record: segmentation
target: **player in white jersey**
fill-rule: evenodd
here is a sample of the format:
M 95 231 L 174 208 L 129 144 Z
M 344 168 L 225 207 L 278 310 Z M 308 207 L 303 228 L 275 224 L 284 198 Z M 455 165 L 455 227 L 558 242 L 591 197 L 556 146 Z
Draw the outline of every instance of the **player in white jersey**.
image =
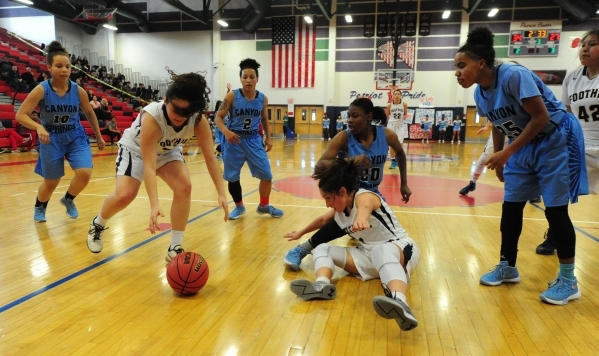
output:
M 579 59 L 582 65 L 568 74 L 563 81 L 563 88 L 561 101 L 566 105 L 568 111 L 577 116 L 582 127 L 585 141 L 585 156 L 590 193 L 597 194 L 599 189 L 599 28 L 588 32 L 583 36 L 579 46 Z M 550 255 L 554 253 L 557 247 L 555 239 L 549 229 L 545 235 L 545 241 L 536 247 L 536 254 Z
M 402 100 L 401 94 L 401 90 L 395 89 L 392 95 L 392 102 L 387 105 L 386 112 L 388 118 L 387 127 L 396 133 L 397 137 L 399 138 L 399 142 L 403 144 L 404 140 L 405 131 L 404 126 L 404 120 L 408 113 L 408 107 L 407 103 Z M 398 167 L 397 162 L 395 158 L 395 152 L 390 147 L 390 155 L 392 159 L 389 169 L 394 169 Z
M 304 279 L 292 281 L 290 285 L 291 291 L 304 300 L 318 299 L 333 299 L 336 295 L 336 286 L 330 282 L 336 266 L 363 280 L 380 278 L 386 296 L 376 296 L 372 301 L 375 311 L 384 318 L 394 319 L 402 330 L 410 330 L 416 327 L 418 323 L 407 303 L 406 296 L 410 272 L 417 266 L 420 254 L 418 247 L 401 225 L 393 211 L 379 195 L 373 192 L 357 188 L 361 168 L 352 160 L 338 159 L 332 162 L 317 164 L 312 177 L 317 179 L 321 195 L 331 210 L 308 225 L 308 231 L 313 231 L 324 226 L 333 219 L 345 232 L 358 241 L 359 247 L 344 247 L 322 244 L 314 249 L 314 268 L 316 272 L 316 282 Z
M 188 142 L 195 133 L 205 159 L 205 163 L 212 181 L 218 193 L 218 205 L 225 211 L 224 220 L 228 218 L 228 209 L 220 169 L 213 151 L 212 133 L 207 119 L 203 114 L 207 107 L 209 90 L 203 76 L 195 73 L 188 73 L 176 76 L 167 90 L 164 101 L 154 102 L 144 107 L 130 128 L 126 129 L 119 143 L 119 149 L 116 161 L 116 190 L 106 198 L 99 213 L 91 222 L 87 240 L 88 249 L 95 254 L 101 252 L 103 245 L 101 237 L 108 220 L 129 205 L 137 195 L 143 180 L 149 198 L 151 210 L 149 222 L 149 229 L 152 234 L 159 230 L 158 217 L 164 215 L 159 202 L 156 176 L 162 178 L 173 191 L 173 198 L 170 215 L 172 228 L 170 245 L 165 258 L 167 262 L 183 251 L 182 242 L 189 215 L 191 202 L 191 181 L 189 172 L 183 160 L 182 145 Z

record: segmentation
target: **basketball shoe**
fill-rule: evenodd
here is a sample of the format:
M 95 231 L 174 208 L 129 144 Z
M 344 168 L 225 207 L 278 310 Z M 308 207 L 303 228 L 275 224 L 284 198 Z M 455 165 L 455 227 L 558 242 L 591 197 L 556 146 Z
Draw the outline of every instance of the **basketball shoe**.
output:
M 246 209 L 244 205 L 236 205 L 234 209 L 229 213 L 229 219 L 231 220 L 235 220 L 239 218 L 240 216 L 245 214 L 246 213 Z
M 551 233 L 550 234 L 550 229 L 547 229 L 544 236 L 544 242 L 538 245 L 536 249 L 536 253 L 538 254 L 545 255 L 551 255 L 555 253 L 557 247 L 556 242 Z
M 394 169 L 398 168 L 398 167 L 397 163 L 395 159 L 392 159 L 391 164 L 389 167 L 389 169 Z
M 387 288 L 386 284 L 382 284 L 385 296 L 375 296 L 372 302 L 375 310 L 379 316 L 388 319 L 394 319 L 400 328 L 402 330 L 406 331 L 411 330 L 418 326 L 418 322 L 408 305 Z
M 297 271 L 302 259 L 311 253 L 298 245 L 294 248 L 286 253 L 284 257 L 284 263 L 288 265 L 292 270 Z
M 299 279 L 301 280 L 295 280 L 291 282 L 290 287 L 291 291 L 299 297 L 304 300 L 317 299 L 328 299 L 326 300 L 334 299 L 336 295 L 336 288 L 333 284 L 327 283 L 320 281 L 312 282 L 308 280 Z
M 503 282 L 516 283 L 520 281 L 519 273 L 517 267 L 510 267 L 507 261 L 500 261 L 500 263 L 494 267 L 491 271 L 487 273 L 480 278 L 480 283 L 484 285 L 492 286 L 496 286 L 502 284 Z
M 78 217 L 78 212 L 73 200 L 71 199 L 67 199 L 65 197 L 61 198 L 60 203 L 66 207 L 66 211 L 68 216 L 73 219 L 77 219 Z
M 540 299 L 545 302 L 552 304 L 559 305 L 566 305 L 568 301 L 577 299 L 581 298 L 581 293 L 578 288 L 576 276 L 571 280 L 564 277 L 560 274 L 558 274 L 558 277 L 552 281 L 548 283 L 548 289 L 540 295 Z
M 42 206 L 38 206 L 34 207 L 34 221 L 37 222 L 45 222 L 46 220 L 45 214 L 46 212 L 46 208 Z
M 167 251 L 166 257 L 165 258 L 166 262 L 169 262 L 179 254 L 185 252 L 181 245 L 176 245 L 175 247 L 171 249 L 170 245 L 169 248 Z
M 94 222 L 95 218 L 93 218 L 90 224 L 90 228 L 88 232 L 87 241 L 87 246 L 89 250 L 93 253 L 97 253 L 101 252 L 103 247 L 103 243 L 101 239 L 102 232 L 108 229 L 108 227 L 104 227 Z
M 476 183 L 472 181 L 470 181 L 468 185 L 460 190 L 459 193 L 459 194 L 463 195 L 467 195 L 470 192 L 475 190 L 476 188 Z
M 256 212 L 259 214 L 269 214 L 274 218 L 279 218 L 283 216 L 284 212 L 280 209 L 276 208 L 270 204 L 265 206 L 258 205 Z

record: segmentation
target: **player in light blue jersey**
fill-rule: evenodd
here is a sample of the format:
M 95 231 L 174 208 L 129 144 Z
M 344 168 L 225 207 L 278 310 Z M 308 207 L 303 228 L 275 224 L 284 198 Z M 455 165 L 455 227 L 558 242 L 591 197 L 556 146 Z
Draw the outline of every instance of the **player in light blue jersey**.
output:
M 440 121 L 438 121 L 437 125 L 439 128 L 439 141 L 440 143 L 444 143 L 445 139 L 446 131 L 448 124 L 448 122 L 444 114 L 443 114 Z
M 323 116 L 322 125 L 322 140 L 326 140 L 326 141 L 330 140 L 329 135 L 330 120 L 325 113 Z
M 400 177 L 400 192 L 403 201 L 407 203 L 411 195 L 411 191 L 407 184 L 406 156 L 397 134 L 391 129 L 384 127 L 388 116 L 382 108 L 374 106 L 371 100 L 366 98 L 358 98 L 351 103 L 348 110 L 348 129 L 337 134 L 319 160 L 317 166 L 331 161 L 338 157 L 349 159 L 354 157 L 359 164 L 363 165 L 365 169 L 358 182 L 358 187 L 376 193 L 382 197 L 378 187 L 382 181 L 387 154 L 389 147 L 394 150 L 398 164 Z M 331 241 L 346 234 L 335 221 L 330 221 L 316 232 L 309 240 L 302 243 L 286 253 L 284 263 L 294 270 L 298 270 L 302 259 L 320 244 Z M 309 225 L 299 230 L 288 233 L 284 237 L 291 241 L 296 240 L 306 233 L 312 231 Z
M 35 172 L 44 178 L 39 188 L 34 209 L 34 222 L 45 222 L 47 205 L 54 191 L 64 175 L 64 158 L 68 161 L 75 174 L 68 187 L 65 195 L 60 201 L 66 208 L 67 215 L 74 219 L 78 218 L 78 211 L 74 202 L 75 197 L 86 187 L 91 177 L 92 169 L 92 158 L 89 141 L 84 128 L 80 123 L 79 108 L 81 107 L 95 134 L 99 150 L 103 150 L 105 145 L 101 135 L 96 116 L 90 104 L 85 90 L 69 79 L 71 72 L 71 66 L 69 55 L 59 42 L 53 41 L 47 48 L 48 53 L 47 58 L 48 69 L 51 74 L 51 79 L 43 82 L 32 90 L 21 106 L 16 115 L 17 121 L 23 126 L 36 131 L 40 142 L 39 151 Z M 29 117 L 39 104 L 41 124 L 36 122 Z
M 505 182 L 505 194 L 502 209 L 500 262 L 493 270 L 480 278 L 480 284 L 496 286 L 504 282 L 519 282 L 520 278 L 516 263 L 519 237 L 522 231 L 523 211 L 526 202 L 541 193 L 546 207 L 545 213 L 550 227 L 556 236 L 559 262 L 559 275 L 540 296 L 541 300 L 553 304 L 563 305 L 581 296 L 574 273 L 576 237 L 568 212 L 568 203 L 577 201 L 578 195 L 588 193 L 584 155 L 584 140 L 581 127 L 577 120 L 532 71 L 522 66 L 511 63 L 496 64 L 492 33 L 487 27 L 478 27 L 469 34 L 466 44 L 459 49 L 454 59 L 457 81 L 464 89 L 476 84 L 475 99 L 479 115 L 485 117 L 493 123 L 494 154 L 486 161 L 487 168 L 496 170 L 496 174 L 500 180 Z M 504 136 L 509 136 L 510 144 L 504 149 Z
M 223 154 L 225 156 L 223 177 L 228 183 L 228 189 L 235 203 L 235 207 L 231 212 L 228 218 L 234 220 L 246 213 L 240 181 L 240 172 L 243 165 L 247 162 L 252 175 L 260 180 L 259 190 L 260 202 L 256 210 L 258 214 L 268 214 L 273 217 L 278 218 L 283 216 L 283 211 L 271 205 L 269 201 L 272 185 L 272 174 L 268 157 L 266 153 L 272 149 L 272 143 L 267 114 L 268 98 L 262 93 L 256 90 L 256 86 L 259 76 L 258 69 L 261 65 L 253 59 L 248 58 L 240 62 L 240 80 L 243 86 L 242 88 L 229 92 L 226 96 L 216 115 L 216 124 L 226 137 Z M 263 140 L 259 132 L 259 123 L 264 128 L 266 152 L 263 146 Z M 228 113 L 230 117 L 228 123 L 224 124 L 224 118 Z

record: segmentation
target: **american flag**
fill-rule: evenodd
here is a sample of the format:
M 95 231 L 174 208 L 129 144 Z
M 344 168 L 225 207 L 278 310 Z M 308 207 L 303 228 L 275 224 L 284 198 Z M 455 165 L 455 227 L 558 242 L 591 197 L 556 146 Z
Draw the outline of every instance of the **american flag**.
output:
M 279 88 L 302 87 L 314 87 L 315 67 L 315 48 L 316 36 L 315 29 L 313 24 L 308 24 L 299 17 L 272 17 L 272 88 Z
M 380 58 L 384 61 L 392 68 L 394 68 L 394 50 L 392 41 L 386 40 L 377 40 L 377 53 Z M 415 48 L 414 41 L 407 40 L 401 43 L 398 49 L 398 57 L 412 69 L 414 65 L 414 57 Z

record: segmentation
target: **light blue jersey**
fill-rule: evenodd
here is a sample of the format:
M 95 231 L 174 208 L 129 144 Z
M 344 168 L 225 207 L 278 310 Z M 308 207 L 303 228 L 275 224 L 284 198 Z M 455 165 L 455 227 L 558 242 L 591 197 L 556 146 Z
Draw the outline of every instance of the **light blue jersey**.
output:
M 264 107 L 264 94 L 256 90 L 256 97 L 251 100 L 249 100 L 243 96 L 241 89 L 237 89 L 233 91 L 235 97 L 229 112 L 230 114 L 230 119 L 227 128 L 238 135 L 247 137 L 252 136 L 258 136 L 258 127 L 260 123 L 262 111 Z
M 446 121 L 440 121 L 438 124 L 439 128 L 439 131 L 445 131 L 448 125 L 448 122 Z
M 369 157 L 371 165 L 367 172 L 361 177 L 358 183 L 358 187 L 374 192 L 381 195 L 378 189 L 379 184 L 381 183 L 383 178 L 384 166 L 389 148 L 385 133 L 385 128 L 381 126 L 373 126 L 374 132 L 374 139 L 370 147 L 366 149 L 347 129 L 348 141 L 348 149 L 347 156 L 354 157 L 363 154 Z
M 542 82 L 537 76 L 525 67 L 509 63 L 505 63 L 493 68 L 493 83 L 489 89 L 484 90 L 479 86 L 474 93 L 479 115 L 487 117 L 497 129 L 513 141 L 532 119 L 522 106 L 523 99 L 539 96 L 541 97 L 550 116 L 550 121 L 537 136 L 511 156 L 504 167 L 505 189 L 504 201 L 513 202 L 524 202 L 541 194 L 546 208 L 567 205 L 569 201 L 573 203 L 577 201 L 579 195 L 588 194 L 588 183 L 584 158 L 584 140 L 581 127 L 575 116 L 567 112 L 565 107 Z
M 57 94 L 51 86 L 52 80 L 47 80 L 40 84 L 44 91 L 44 98 L 39 102 L 41 123 L 50 135 L 50 142 L 46 144 L 40 144 L 38 148 L 39 152 L 35 172 L 46 179 L 55 180 L 64 176 L 64 158 L 68 161 L 72 169 L 92 168 L 92 158 L 89 141 L 84 128 L 81 124 L 79 113 L 80 101 L 78 85 L 72 81 L 68 82 L 69 87 L 66 94 L 62 97 Z
M 475 93 L 475 98 L 480 116 L 485 116 L 500 131 L 511 139 L 517 138 L 532 118 L 522 107 L 522 100 L 528 98 L 539 96 L 541 97 L 550 115 L 550 121 L 533 140 L 541 139 L 554 130 L 566 115 L 566 107 L 561 101 L 557 100 L 549 88 L 543 83 L 539 77 L 525 67 L 511 63 L 504 63 L 493 68 L 494 81 L 489 89 L 484 90 L 479 86 Z
M 324 119 L 322 123 L 323 124 L 323 128 L 326 129 L 328 129 L 330 125 L 330 119 Z
M 78 89 L 78 85 L 71 81 L 68 82 L 69 86 L 67 93 L 62 97 L 57 95 L 51 85 L 52 81 L 51 79 L 41 83 L 44 90 L 44 98 L 39 102 L 40 110 L 40 115 L 41 123 L 49 134 L 69 132 L 81 127 L 79 113 L 80 101 Z

